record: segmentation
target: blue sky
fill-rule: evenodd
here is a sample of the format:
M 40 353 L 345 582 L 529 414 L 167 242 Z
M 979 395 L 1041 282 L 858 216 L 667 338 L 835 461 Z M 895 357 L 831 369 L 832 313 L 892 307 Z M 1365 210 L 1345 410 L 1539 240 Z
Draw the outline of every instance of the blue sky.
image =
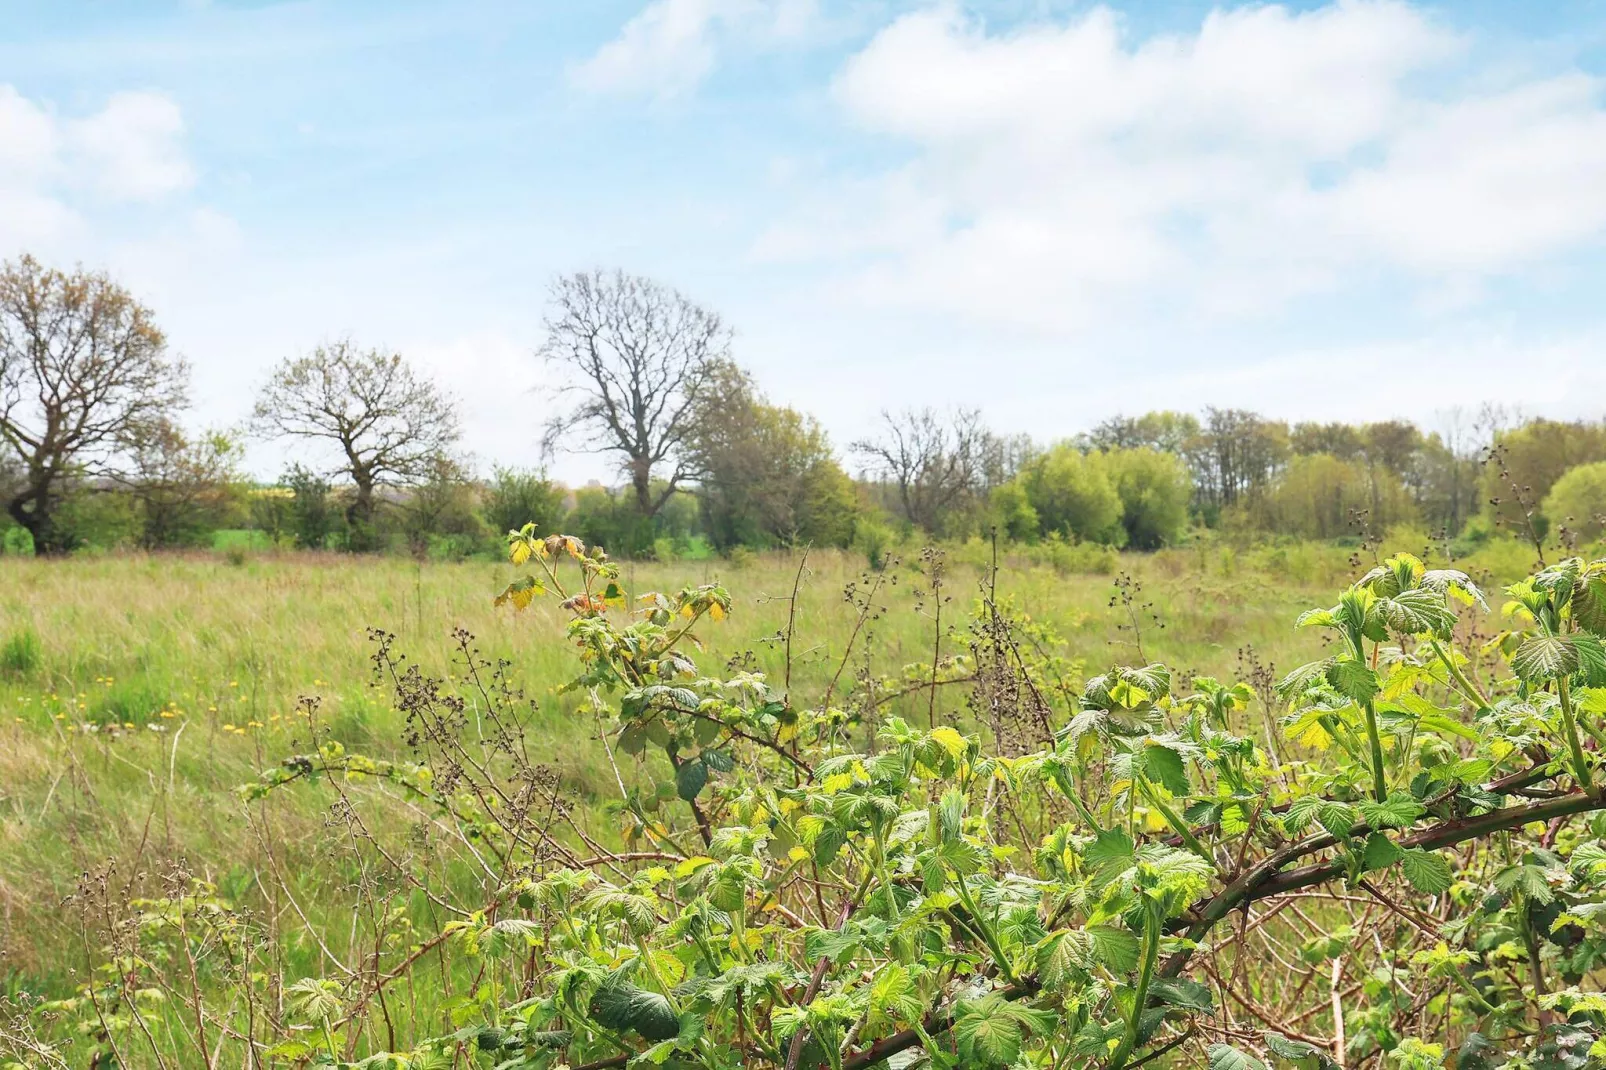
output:
M 651 0 L 140 3 L 0 0 L 0 258 L 22 253 L 110 269 L 157 310 L 174 346 L 195 365 L 196 424 L 237 422 L 271 363 L 339 334 L 401 349 L 432 369 L 463 401 L 470 447 L 482 462 L 533 462 L 550 383 L 535 362 L 546 281 L 556 272 L 606 265 L 653 275 L 721 310 L 737 329 L 737 353 L 775 399 L 817 414 L 843 447 L 888 406 L 977 404 L 999 429 L 1060 438 L 1118 411 L 1234 403 L 1288 418 L 1442 418 L 1445 410 L 1498 398 L 1536 413 L 1598 417 L 1605 411 L 1606 2 L 1419 4 L 1378 0 L 1257 6 L 1154 0 L 1140 4 L 870 0 Z M 593 459 L 566 457 L 555 469 L 572 480 L 607 474 Z M 282 457 L 259 445 L 251 464 L 270 475 Z

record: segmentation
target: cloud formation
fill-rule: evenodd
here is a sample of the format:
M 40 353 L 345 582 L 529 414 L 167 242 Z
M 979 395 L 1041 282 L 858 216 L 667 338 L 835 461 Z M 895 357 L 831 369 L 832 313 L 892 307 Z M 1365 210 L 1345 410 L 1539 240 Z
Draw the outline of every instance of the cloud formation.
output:
M 572 83 L 579 88 L 599 94 L 669 98 L 694 90 L 714 69 L 721 50 L 733 42 L 768 44 L 801 36 L 817 14 L 816 0 L 654 0 L 626 24 L 617 36 L 569 72 Z
M 7 85 L 0 85 L 0 257 L 12 251 L 81 234 L 86 226 L 84 211 L 99 202 L 157 202 L 191 188 L 196 174 L 184 147 L 184 124 L 178 107 L 167 95 L 146 91 L 115 92 L 101 110 L 82 117 L 65 118 Z
M 1394 0 L 1340 0 L 1304 14 L 1269 5 L 1214 11 L 1194 32 L 1130 41 L 1119 15 L 1105 8 L 1001 32 L 949 5 L 905 15 L 887 26 L 841 68 L 833 90 L 846 115 L 864 131 L 908 146 L 908 161 L 893 170 L 827 186 L 798 216 L 775 226 L 757 246 L 765 257 L 850 262 L 856 290 L 874 302 L 936 307 L 1055 332 L 1157 305 L 1207 317 L 1263 314 L 1298 296 L 1402 282 L 1423 295 L 1463 291 L 1598 240 L 1606 226 L 1606 123 L 1601 80 L 1573 70 L 1492 82 L 1469 71 L 1470 42 L 1414 6 Z

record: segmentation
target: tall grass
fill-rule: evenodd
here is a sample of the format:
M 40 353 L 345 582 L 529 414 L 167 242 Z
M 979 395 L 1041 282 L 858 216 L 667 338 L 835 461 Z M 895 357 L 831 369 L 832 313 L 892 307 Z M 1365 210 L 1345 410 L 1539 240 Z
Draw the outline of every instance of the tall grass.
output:
M 536 706 L 534 739 L 541 761 L 560 769 L 566 792 L 583 800 L 607 797 L 612 775 L 591 721 L 559 686 L 573 674 L 573 660 L 558 612 L 542 604 L 517 616 L 490 603 L 508 576 L 503 565 L 296 554 L 252 556 L 235 565 L 218 555 L 115 556 L 49 561 L 0 556 L 0 867 L 0 986 L 46 995 L 72 988 L 76 921 L 59 906 L 78 889 L 80 874 L 113 861 L 125 878 L 155 865 L 182 865 L 230 895 L 250 899 L 270 871 L 287 876 L 295 902 L 260 902 L 263 909 L 304 914 L 337 955 L 345 926 L 340 889 L 353 878 L 327 849 L 331 831 L 320 812 L 279 807 L 273 832 L 282 849 L 269 850 L 231 789 L 304 744 L 305 722 L 295 712 L 303 696 L 317 699 L 317 716 L 336 738 L 381 758 L 404 752 L 402 719 L 371 684 L 369 627 L 397 634 L 397 645 L 438 673 L 448 671 L 452 629 L 469 630 L 485 657 L 504 660 Z M 1287 627 L 1293 614 L 1355 571 L 1350 550 L 1306 544 L 1248 548 L 1204 543 L 1147 556 L 1122 556 L 1109 562 L 1143 592 L 1134 605 L 1117 598 L 1102 557 L 1092 573 L 1067 551 L 1006 553 L 999 593 L 1059 635 L 1064 657 L 1095 667 L 1144 657 L 1224 678 L 1265 675 L 1313 657 L 1319 641 Z M 843 591 L 864 578 L 862 555 L 818 553 L 625 566 L 626 595 L 720 580 L 739 597 L 729 621 L 701 630 L 715 657 L 745 659 L 756 669 L 779 673 L 788 619 L 809 642 L 791 650 L 794 685 L 817 686 L 839 669 L 840 649 L 857 612 Z M 891 566 L 877 598 L 886 604 L 864 646 L 876 673 L 930 659 L 934 641 L 957 653 L 961 623 L 993 549 L 977 542 L 950 550 L 941 639 L 915 555 Z M 947 710 L 963 709 L 962 687 L 942 697 Z M 597 836 L 608 836 L 606 816 L 597 813 Z

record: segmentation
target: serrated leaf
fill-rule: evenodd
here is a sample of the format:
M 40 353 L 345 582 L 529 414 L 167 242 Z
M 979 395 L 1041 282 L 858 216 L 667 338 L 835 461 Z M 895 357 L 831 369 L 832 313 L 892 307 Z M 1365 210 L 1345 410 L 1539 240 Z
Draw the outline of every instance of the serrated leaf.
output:
M 590 1016 L 601 1025 L 617 1032 L 634 1031 L 647 1040 L 656 1041 L 668 1040 L 680 1034 L 680 1022 L 668 999 L 661 994 L 640 988 L 627 982 L 615 982 L 601 986 L 592 998 L 589 1008 Z
M 1152 779 L 1160 783 L 1174 796 L 1181 797 L 1189 794 L 1189 786 L 1183 759 L 1177 751 L 1169 747 L 1149 742 L 1144 748 L 1144 766 L 1146 774 Z
M 1413 887 L 1425 894 L 1441 894 L 1449 889 L 1454 879 L 1448 862 L 1435 852 L 1416 848 L 1406 848 L 1401 851 L 1400 863 L 1402 871 Z
M 1209 1070 L 1267 1070 L 1265 1064 L 1253 1056 L 1227 1044 L 1214 1043 L 1207 1050 L 1207 1063 Z
M 1328 683 L 1341 694 L 1359 703 L 1364 703 L 1377 694 L 1380 689 L 1377 674 L 1363 663 L 1350 658 L 1343 658 L 1333 661 L 1327 668 L 1325 674 Z
M 1100 831 L 1092 844 L 1085 849 L 1083 856 L 1083 864 L 1091 873 L 1096 881 L 1102 883 L 1112 879 L 1136 864 L 1136 853 L 1133 841 L 1124 831 L 1117 829 Z
M 1511 658 L 1511 666 L 1514 672 L 1525 681 L 1531 682 L 1555 679 L 1563 675 L 1569 675 L 1579 669 L 1579 655 L 1577 649 L 1566 638 L 1551 636 L 1531 636 L 1525 639 Z
M 1023 1038 L 1021 1025 L 1010 1017 L 980 1012 L 962 1014 L 954 1023 L 953 1032 L 965 1066 L 1006 1066 L 1015 1062 L 1019 1056 Z
M 1103 925 L 1091 925 L 1084 930 L 1091 940 L 1094 957 L 1114 974 L 1128 974 L 1136 968 L 1140 954 L 1140 942 L 1137 935 L 1127 930 Z
M 1197 981 L 1187 978 L 1158 978 L 1151 982 L 1150 997 L 1169 1006 L 1200 1013 L 1215 1013 L 1214 995 L 1209 987 Z
M 1382 833 L 1374 832 L 1367 838 L 1362 860 L 1364 871 L 1369 872 L 1387 867 L 1400 860 L 1401 850 L 1395 843 Z
M 1418 801 L 1408 794 L 1394 793 L 1384 802 L 1364 801 L 1357 804 L 1362 816 L 1373 829 L 1396 829 L 1409 828 L 1426 810 Z

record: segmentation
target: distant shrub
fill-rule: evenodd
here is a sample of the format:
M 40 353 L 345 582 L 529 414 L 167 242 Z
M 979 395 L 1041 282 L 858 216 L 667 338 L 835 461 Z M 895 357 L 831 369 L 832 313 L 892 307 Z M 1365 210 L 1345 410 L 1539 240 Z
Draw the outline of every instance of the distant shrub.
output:
M 560 526 L 564 516 L 565 490 L 538 471 L 497 467 L 486 487 L 482 501 L 482 513 L 494 536 L 500 537 L 529 523 L 534 523 L 538 532 L 550 534 Z

